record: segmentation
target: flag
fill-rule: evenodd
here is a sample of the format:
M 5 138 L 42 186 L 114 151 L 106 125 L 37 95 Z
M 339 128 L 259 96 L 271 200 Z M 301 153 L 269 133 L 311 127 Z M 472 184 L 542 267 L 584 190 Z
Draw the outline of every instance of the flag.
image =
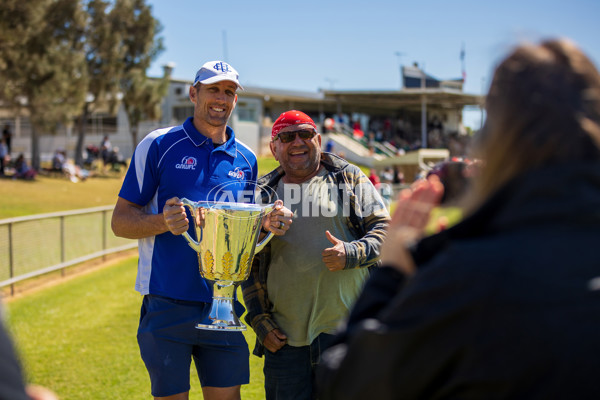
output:
M 466 82 L 466 77 L 465 60 L 465 56 L 466 54 L 464 42 L 463 41 L 461 48 L 460 56 L 462 71 L 462 75 L 463 83 Z

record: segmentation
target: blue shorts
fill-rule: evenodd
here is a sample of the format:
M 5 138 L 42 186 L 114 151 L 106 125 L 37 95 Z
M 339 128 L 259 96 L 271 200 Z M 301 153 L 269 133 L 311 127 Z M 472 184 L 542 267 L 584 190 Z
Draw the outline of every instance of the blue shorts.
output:
M 210 303 L 184 301 L 152 295 L 146 295 L 143 300 L 137 337 L 141 355 L 150 376 L 153 397 L 162 397 L 190 391 L 190 365 L 193 356 L 201 386 L 230 387 L 249 383 L 249 353 L 248 346 L 242 333 L 238 331 L 230 332 L 195 329 L 196 324 L 210 312 Z M 236 310 L 243 306 L 236 302 Z

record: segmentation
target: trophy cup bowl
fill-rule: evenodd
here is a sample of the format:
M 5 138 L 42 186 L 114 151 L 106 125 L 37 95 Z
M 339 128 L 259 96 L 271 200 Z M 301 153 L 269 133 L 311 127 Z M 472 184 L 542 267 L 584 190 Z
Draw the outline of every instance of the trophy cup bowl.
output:
M 257 244 L 263 216 L 273 209 L 273 205 L 262 206 L 255 204 L 215 202 L 195 202 L 182 198 L 182 203 L 191 211 L 196 240 L 186 231 L 183 236 L 191 247 L 197 252 L 200 275 L 212 284 L 213 300 L 209 316 L 196 325 L 196 329 L 235 331 L 241 331 L 246 330 L 246 326 L 240 321 L 234 310 L 234 295 L 239 284 L 248 278 L 251 269 L 253 256 L 263 248 L 274 235 L 270 232 L 261 242 Z M 198 226 L 198 215 L 201 211 L 204 215 L 204 221 L 203 226 Z

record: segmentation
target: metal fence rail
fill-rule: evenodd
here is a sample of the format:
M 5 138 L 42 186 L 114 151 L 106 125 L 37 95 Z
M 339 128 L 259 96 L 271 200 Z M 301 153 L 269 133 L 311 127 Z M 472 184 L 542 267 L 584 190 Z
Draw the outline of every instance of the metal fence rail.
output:
M 11 294 L 14 294 L 14 283 L 54 271 L 109 254 L 138 247 L 137 241 L 115 237 L 110 227 L 113 206 L 105 206 L 78 210 L 34 215 L 0 220 L 0 287 L 11 285 Z

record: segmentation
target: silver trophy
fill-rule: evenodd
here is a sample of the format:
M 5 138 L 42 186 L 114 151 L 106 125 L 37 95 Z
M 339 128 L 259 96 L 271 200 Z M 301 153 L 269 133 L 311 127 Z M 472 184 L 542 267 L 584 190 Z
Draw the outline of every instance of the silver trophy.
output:
M 257 244 L 263 216 L 273 209 L 273 205 L 262 206 L 255 204 L 215 202 L 193 202 L 183 197 L 182 202 L 191 212 L 197 240 L 191 237 L 186 231 L 183 235 L 188 243 L 198 254 L 200 275 L 211 283 L 213 290 L 213 300 L 211 309 L 207 318 L 196 325 L 196 329 L 238 331 L 246 330 L 246 326 L 240 321 L 234 310 L 234 294 L 239 284 L 248 278 L 251 268 L 253 256 L 263 248 L 274 235 L 270 232 L 261 242 Z M 199 213 L 204 213 L 203 226 L 199 226 Z

